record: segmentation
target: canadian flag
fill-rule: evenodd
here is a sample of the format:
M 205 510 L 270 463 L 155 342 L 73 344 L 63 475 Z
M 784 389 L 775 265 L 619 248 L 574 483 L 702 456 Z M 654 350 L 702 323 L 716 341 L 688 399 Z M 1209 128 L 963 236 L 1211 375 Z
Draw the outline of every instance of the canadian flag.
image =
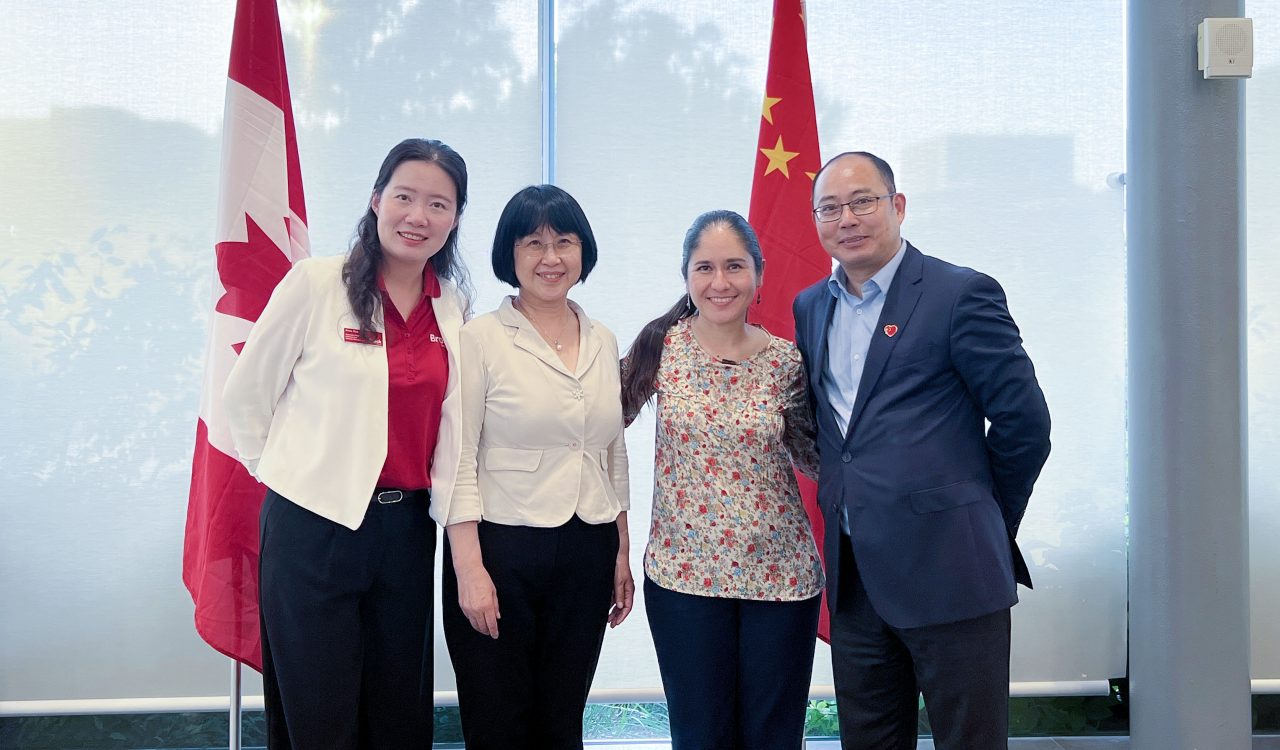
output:
M 258 517 L 265 490 L 236 459 L 221 401 L 223 385 L 250 331 L 276 286 L 295 261 L 310 254 L 304 200 L 279 17 L 275 0 L 237 0 L 226 93 L 211 316 L 202 397 L 196 433 L 183 557 L 183 580 L 195 603 L 195 630 L 215 650 L 261 671 L 262 661 L 258 609 Z

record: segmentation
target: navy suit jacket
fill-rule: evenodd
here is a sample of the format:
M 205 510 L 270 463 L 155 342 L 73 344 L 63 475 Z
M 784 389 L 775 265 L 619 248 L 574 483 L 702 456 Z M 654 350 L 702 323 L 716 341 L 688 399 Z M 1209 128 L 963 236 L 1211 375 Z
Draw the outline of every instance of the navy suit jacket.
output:
M 1014 538 L 1035 482 L 1050 451 L 1048 408 L 999 283 L 986 275 L 927 256 L 909 244 L 888 293 L 868 351 L 848 431 L 840 432 L 821 379 L 828 357 L 827 335 L 836 302 L 824 279 L 800 293 L 795 300 L 796 340 L 806 366 L 817 424 L 821 463 L 818 496 L 826 524 L 828 603 L 838 603 L 840 509 L 847 506 L 852 550 L 866 593 L 880 617 L 894 627 L 907 628 L 948 623 L 992 613 L 1017 603 L 1016 582 L 1031 586 L 1029 573 Z

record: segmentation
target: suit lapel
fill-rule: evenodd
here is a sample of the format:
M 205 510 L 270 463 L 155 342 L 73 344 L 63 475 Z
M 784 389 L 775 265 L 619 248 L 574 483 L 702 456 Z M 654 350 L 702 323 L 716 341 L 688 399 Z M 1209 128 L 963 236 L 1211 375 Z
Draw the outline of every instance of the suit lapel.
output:
M 600 338 L 594 330 L 593 322 L 582 313 L 575 303 L 572 307 L 579 318 L 579 324 L 581 329 L 579 353 L 577 365 L 577 375 L 579 379 L 587 372 L 594 362 L 602 348 L 602 343 Z
M 516 332 L 514 342 L 517 347 L 524 350 L 548 366 L 566 375 L 573 376 L 537 332 L 527 327 L 519 327 Z
M 829 354 L 828 336 L 835 309 L 836 297 L 824 286 L 819 289 L 815 306 L 815 313 L 810 324 L 810 339 L 814 344 L 813 366 L 809 372 L 811 391 L 819 397 L 815 399 L 817 408 L 829 408 L 827 394 L 822 383 L 822 374 L 827 370 Z
M 511 297 L 505 297 L 499 308 L 499 318 L 504 324 L 515 328 L 513 343 L 518 347 L 553 369 L 569 377 L 575 377 L 545 341 L 527 318 L 514 308 Z M 580 347 L 579 361 L 580 369 L 584 353 Z M 575 304 L 574 311 L 580 313 Z
M 908 322 L 923 291 L 922 278 L 923 262 L 921 253 L 908 242 L 902 262 L 893 280 L 870 344 L 850 419 L 846 442 L 851 439 L 859 418 L 876 386 L 886 363 L 896 344 L 906 334 Z M 892 336 L 886 330 L 892 331 Z

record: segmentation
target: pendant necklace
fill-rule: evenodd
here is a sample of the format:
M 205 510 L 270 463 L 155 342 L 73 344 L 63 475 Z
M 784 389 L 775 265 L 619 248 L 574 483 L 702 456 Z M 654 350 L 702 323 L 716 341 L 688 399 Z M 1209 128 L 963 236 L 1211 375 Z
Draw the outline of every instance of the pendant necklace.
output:
M 535 328 L 544 339 L 550 339 L 551 346 L 558 352 L 563 351 L 563 346 L 560 341 L 560 336 L 564 331 L 566 321 L 562 318 L 561 324 L 555 335 L 550 335 L 528 310 L 517 297 L 514 303 L 517 308 L 533 324 Z

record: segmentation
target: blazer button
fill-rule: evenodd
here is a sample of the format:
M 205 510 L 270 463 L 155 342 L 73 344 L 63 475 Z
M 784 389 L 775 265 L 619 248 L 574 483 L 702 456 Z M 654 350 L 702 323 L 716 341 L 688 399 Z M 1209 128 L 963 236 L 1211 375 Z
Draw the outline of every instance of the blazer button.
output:
M 844 452 L 841 457 L 842 463 L 850 463 L 852 460 L 852 456 L 849 452 Z

